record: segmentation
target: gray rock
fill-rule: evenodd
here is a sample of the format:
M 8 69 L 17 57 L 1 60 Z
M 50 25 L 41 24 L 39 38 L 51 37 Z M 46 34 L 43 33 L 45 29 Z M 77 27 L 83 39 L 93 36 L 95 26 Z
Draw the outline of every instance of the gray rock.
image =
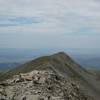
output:
M 4 83 L 8 84 L 10 85 L 2 85 L 0 88 L 0 100 L 95 100 L 91 97 L 87 96 L 81 91 L 80 87 L 76 83 L 69 80 L 65 80 L 63 77 L 58 75 L 54 72 L 50 70 L 42 70 L 40 71 L 36 70 L 29 73 L 24 74 L 22 73 L 19 75 L 14 76 L 13 78 L 5 81 Z

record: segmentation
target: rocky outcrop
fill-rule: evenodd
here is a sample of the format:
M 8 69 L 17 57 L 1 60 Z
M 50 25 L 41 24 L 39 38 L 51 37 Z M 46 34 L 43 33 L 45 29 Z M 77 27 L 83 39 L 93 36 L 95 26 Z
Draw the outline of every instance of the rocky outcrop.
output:
M 59 75 L 51 70 L 34 70 L 34 71 L 27 73 L 24 74 L 20 73 L 19 75 L 12 76 L 14 77 L 11 79 L 9 79 L 1 83 L 0 84 L 0 100 L 94 100 L 93 98 L 88 96 L 83 93 L 79 86 L 79 85 L 74 82 L 70 80 L 66 80 L 62 75 Z

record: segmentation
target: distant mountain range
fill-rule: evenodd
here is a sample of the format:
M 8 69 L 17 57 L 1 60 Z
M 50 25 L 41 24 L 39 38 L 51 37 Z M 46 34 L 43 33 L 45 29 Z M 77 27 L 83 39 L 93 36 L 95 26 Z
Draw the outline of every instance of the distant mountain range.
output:
M 0 70 L 2 71 L 6 71 L 16 67 L 21 64 L 19 63 L 13 63 L 7 62 L 9 63 L 0 63 Z
M 85 68 L 90 69 L 100 69 L 100 56 L 98 55 L 89 55 L 83 54 L 85 55 L 80 54 L 79 56 L 78 54 L 76 55 L 70 56 L 73 57 L 76 62 L 77 62 Z

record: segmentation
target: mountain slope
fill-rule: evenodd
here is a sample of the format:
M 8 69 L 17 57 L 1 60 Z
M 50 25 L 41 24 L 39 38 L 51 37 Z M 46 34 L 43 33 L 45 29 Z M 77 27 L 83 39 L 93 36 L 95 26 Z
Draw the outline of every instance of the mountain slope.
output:
M 71 58 L 64 53 L 62 52 L 55 54 L 54 55 L 41 57 L 26 63 L 22 65 L 11 70 L 7 73 L 6 73 L 8 77 L 7 78 L 11 77 L 12 76 L 16 74 L 29 72 L 29 71 L 37 69 L 43 69 L 47 68 L 45 69 L 49 68 L 47 67 L 50 63 L 51 66 L 49 67 L 51 68 L 52 65 L 53 67 L 53 68 L 59 69 L 61 71 L 66 73 L 67 71 L 67 73 L 71 72 L 69 68 L 65 66 L 67 66 L 67 65 L 71 66 L 76 67 L 74 66 L 78 66 L 77 65 L 74 61 L 73 62 Z M 76 64 L 76 65 L 73 66 L 74 65 L 72 64 Z M 84 68 L 83 70 L 85 71 Z M 6 77 L 6 75 L 4 76 Z M 79 68 L 80 70 L 80 67 Z
M 75 62 L 67 55 L 63 52 L 59 52 L 59 53 L 49 56 L 41 57 L 29 62 L 22 65 L 12 70 L 11 70 L 1 77 L 1 80 L 10 78 L 14 75 L 17 75 L 21 73 L 25 73 L 29 72 L 33 70 L 44 70 L 49 69 L 54 71 L 58 74 L 59 74 L 63 75 L 65 79 L 70 80 L 72 80 L 78 84 L 79 84 L 80 88 L 86 93 L 88 94 L 86 95 L 90 95 L 94 97 L 96 99 L 94 100 L 99 100 L 100 96 L 99 97 L 100 91 L 100 86 L 99 86 L 100 84 L 96 82 L 93 76 L 94 75 L 89 74 L 88 71 L 83 68 Z

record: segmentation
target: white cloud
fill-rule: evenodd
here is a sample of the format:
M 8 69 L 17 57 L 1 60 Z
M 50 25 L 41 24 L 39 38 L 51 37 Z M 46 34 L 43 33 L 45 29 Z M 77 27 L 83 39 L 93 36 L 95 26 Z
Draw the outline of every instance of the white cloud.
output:
M 40 17 L 44 19 L 46 23 L 51 25 L 54 26 L 56 25 L 60 27 L 70 27 L 70 31 L 71 30 L 75 27 L 75 29 L 78 29 L 80 26 L 92 28 L 93 30 L 93 27 L 96 32 L 96 30 L 100 31 L 99 28 L 100 30 L 100 10 L 99 3 L 97 1 L 93 0 L 75 0 L 77 1 L 71 0 L 0 0 L 0 15 L 3 16 L 7 16 L 12 17 L 10 16 L 21 17 L 19 16 L 26 17 Z
M 31 47 L 33 42 L 33 44 L 34 46 L 36 42 L 39 38 L 40 39 L 40 43 L 38 40 L 38 44 L 40 46 L 54 45 L 52 46 L 65 47 L 63 46 L 70 47 L 82 47 L 84 44 L 84 47 L 89 47 L 92 42 L 97 45 L 100 37 L 99 33 L 100 31 L 100 2 L 96 0 L 0 0 L 0 19 L 4 18 L 1 25 L 4 24 L 4 27 L 0 27 L 1 44 L 0 47 L 2 47 L 2 44 L 5 44 L 5 46 L 10 45 L 11 47 L 14 46 L 14 43 L 17 44 L 19 44 L 19 43 L 17 43 L 18 39 L 21 43 L 22 37 L 24 41 L 23 43 L 22 41 L 22 45 L 20 44 L 20 47 L 23 46 L 24 47 L 26 46 Z M 23 24 L 19 22 L 22 20 L 15 22 L 17 21 L 10 21 L 10 22 L 12 25 L 7 25 L 10 27 L 6 27 L 7 24 L 9 24 L 9 21 L 9 20 L 6 19 L 17 19 L 21 17 L 22 19 L 23 17 L 29 20 L 34 17 L 37 18 L 38 24 L 34 23 L 34 19 L 32 19 L 32 20 L 33 23 L 28 24 L 26 23 Z M 8 39 L 10 38 L 11 35 L 16 41 L 16 42 L 12 43 L 13 39 L 12 40 Z M 28 39 L 27 44 L 25 41 L 27 37 L 31 39 Z M 6 38 L 7 40 L 8 38 L 7 43 L 6 45 L 6 41 L 2 40 Z M 16 24 L 16 23 L 18 24 L 14 26 L 15 23 Z M 88 39 L 91 41 L 89 43 Z M 88 38 L 86 38 L 84 37 L 86 37 L 88 36 Z M 90 39 L 89 36 L 92 37 Z M 84 43 L 85 38 L 86 40 Z M 83 35 L 82 36 L 82 37 L 79 36 Z M 1 19 L 0 21 L 1 24 Z M 49 42 L 46 41 L 48 40 Z M 50 40 L 49 38 L 50 36 Z

